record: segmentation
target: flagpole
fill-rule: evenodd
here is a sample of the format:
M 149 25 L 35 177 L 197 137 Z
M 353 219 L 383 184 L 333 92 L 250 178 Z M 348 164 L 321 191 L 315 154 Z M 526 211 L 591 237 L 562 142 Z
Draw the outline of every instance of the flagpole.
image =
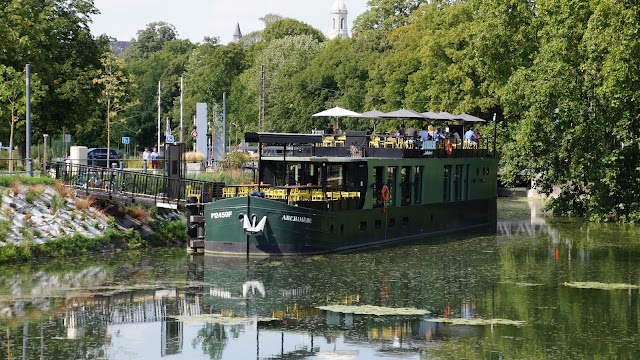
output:
M 158 81 L 158 111 L 157 132 L 157 151 L 159 154 L 160 150 L 160 142 L 161 122 L 161 83 L 162 82 Z

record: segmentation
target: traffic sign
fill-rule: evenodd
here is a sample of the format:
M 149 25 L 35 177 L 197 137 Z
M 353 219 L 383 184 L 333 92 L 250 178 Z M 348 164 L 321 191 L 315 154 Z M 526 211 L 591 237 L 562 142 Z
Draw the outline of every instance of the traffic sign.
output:
M 166 138 L 166 143 L 174 143 L 175 140 L 173 135 L 167 135 Z
M 198 134 L 196 130 L 197 129 L 193 129 L 191 133 L 192 138 L 196 139 L 195 138 L 199 135 Z
M 128 137 L 122 137 L 122 144 L 126 144 L 125 145 L 130 143 L 130 138 Z

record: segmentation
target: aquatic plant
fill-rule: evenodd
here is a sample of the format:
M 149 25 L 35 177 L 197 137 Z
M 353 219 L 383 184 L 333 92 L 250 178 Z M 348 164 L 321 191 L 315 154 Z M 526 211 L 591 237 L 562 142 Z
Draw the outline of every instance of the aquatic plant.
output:
M 394 316 L 421 316 L 431 313 L 427 310 L 411 308 L 394 308 L 377 306 L 365 305 L 329 305 L 327 306 L 320 306 L 316 308 L 327 311 L 360 315 Z
M 612 283 L 590 282 L 565 282 L 564 286 L 576 288 L 589 289 L 609 290 L 630 289 L 639 289 L 640 286 L 631 284 L 617 283 Z
M 497 318 L 491 319 L 471 318 L 473 319 L 459 318 L 429 318 L 425 321 L 431 322 L 446 323 L 452 325 L 480 326 L 493 325 L 511 325 L 520 327 L 526 325 L 526 322 L 518 320 L 503 319 Z

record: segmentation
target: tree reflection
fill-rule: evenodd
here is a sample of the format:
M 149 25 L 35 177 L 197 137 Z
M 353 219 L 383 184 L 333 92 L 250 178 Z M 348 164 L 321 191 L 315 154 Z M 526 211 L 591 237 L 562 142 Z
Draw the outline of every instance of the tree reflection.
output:
M 207 323 L 198 332 L 197 336 L 193 341 L 192 345 L 195 349 L 199 345 L 201 345 L 204 353 L 209 355 L 210 359 L 222 359 L 224 349 L 228 341 L 228 337 L 223 325 L 217 324 L 211 324 Z

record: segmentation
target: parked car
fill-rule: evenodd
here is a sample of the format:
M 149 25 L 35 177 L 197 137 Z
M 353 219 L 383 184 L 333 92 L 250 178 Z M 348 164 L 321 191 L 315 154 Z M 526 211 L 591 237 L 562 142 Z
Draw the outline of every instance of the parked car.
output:
M 100 167 L 107 167 L 107 148 L 89 148 L 87 154 L 87 159 L 88 165 Z M 118 168 L 122 168 L 122 158 L 114 149 L 110 149 L 109 157 L 110 167 L 112 168 L 116 167 Z

